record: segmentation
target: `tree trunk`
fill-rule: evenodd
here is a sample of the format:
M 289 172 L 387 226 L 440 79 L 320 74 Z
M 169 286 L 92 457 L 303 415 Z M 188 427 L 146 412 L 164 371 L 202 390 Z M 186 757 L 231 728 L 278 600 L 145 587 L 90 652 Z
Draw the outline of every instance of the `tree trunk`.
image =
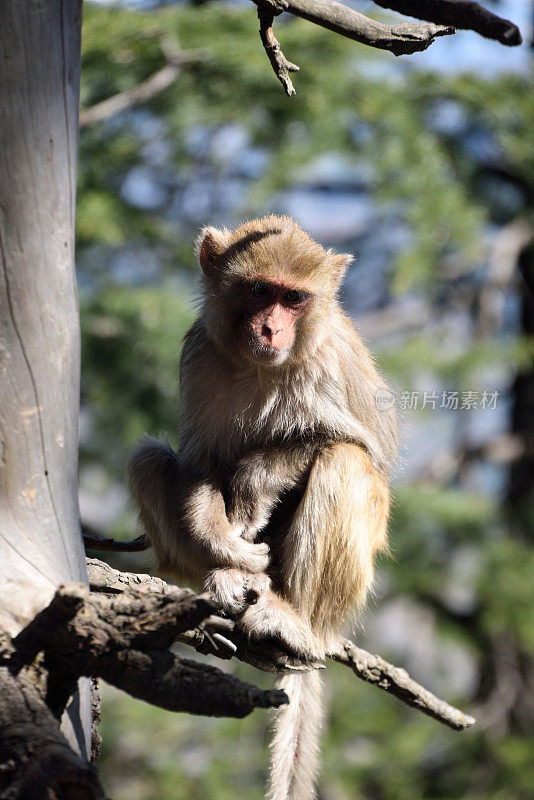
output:
M 57 584 L 63 581 L 86 581 L 86 569 L 80 533 L 77 493 L 77 472 L 80 335 L 74 264 L 74 230 L 80 63 L 81 0 L 2 0 L 0 7 L 0 527 L 0 626 L 14 632 L 48 602 Z M 87 758 L 89 726 L 89 689 L 85 684 L 69 708 L 69 720 L 64 716 L 63 729 L 72 744 Z

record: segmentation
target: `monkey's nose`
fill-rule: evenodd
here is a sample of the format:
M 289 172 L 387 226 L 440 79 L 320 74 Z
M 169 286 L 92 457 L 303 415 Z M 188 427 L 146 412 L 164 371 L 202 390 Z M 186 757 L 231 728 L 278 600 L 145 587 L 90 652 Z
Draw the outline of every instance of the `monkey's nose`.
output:
M 262 336 L 271 340 L 275 338 L 281 331 L 281 328 L 276 329 L 264 323 L 262 330 Z

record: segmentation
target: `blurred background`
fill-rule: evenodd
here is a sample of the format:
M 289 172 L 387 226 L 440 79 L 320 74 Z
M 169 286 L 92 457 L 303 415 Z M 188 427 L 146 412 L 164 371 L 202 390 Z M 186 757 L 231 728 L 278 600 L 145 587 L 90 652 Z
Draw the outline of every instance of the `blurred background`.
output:
M 138 435 L 166 431 L 175 445 L 177 367 L 182 337 L 193 318 L 197 271 L 191 243 L 202 224 L 228 225 L 271 211 L 292 214 L 322 244 L 356 254 L 341 299 L 393 387 L 401 421 L 402 447 L 394 485 L 390 556 L 379 563 L 376 591 L 354 636 L 360 645 L 403 666 L 428 688 L 478 717 L 475 729 L 456 734 L 356 679 L 346 668 L 328 664 L 329 724 L 325 735 L 320 800 L 449 800 L 529 800 L 534 797 L 534 299 L 534 116 L 532 28 L 534 5 L 530 0 L 486 3 L 487 7 L 521 25 L 525 45 L 512 49 L 465 31 L 436 42 L 427 52 L 400 58 L 359 45 L 300 20 L 279 18 L 275 30 L 287 57 L 300 65 L 294 98 L 287 100 L 260 45 L 255 9 L 250 2 L 88 2 L 84 4 L 81 133 L 78 189 L 77 260 L 83 334 L 80 496 L 83 523 L 103 534 L 132 539 L 136 527 L 123 484 L 123 466 Z M 267 715 L 259 710 L 243 721 L 206 719 L 164 712 L 103 686 L 103 753 L 98 765 L 108 794 L 118 800 L 191 800 L 261 799 L 267 759 Z M 122 569 L 151 570 L 149 555 L 108 558 Z M 272 679 L 240 664 L 222 664 L 246 679 L 267 687 Z M 353 2 L 354 8 L 383 20 L 399 19 L 367 2 Z

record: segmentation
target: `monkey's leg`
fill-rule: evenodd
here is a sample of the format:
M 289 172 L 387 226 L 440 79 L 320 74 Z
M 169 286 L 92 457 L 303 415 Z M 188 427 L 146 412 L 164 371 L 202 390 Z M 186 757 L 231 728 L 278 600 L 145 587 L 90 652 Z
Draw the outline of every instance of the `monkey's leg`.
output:
M 282 571 L 286 593 L 292 604 L 310 625 L 326 650 L 355 606 L 363 601 L 372 579 L 374 552 L 385 546 L 389 498 L 386 483 L 375 470 L 366 452 L 360 447 L 350 444 L 336 444 L 324 448 L 317 456 L 310 472 L 304 495 L 283 543 Z M 283 679 L 277 684 L 288 692 L 291 702 L 275 713 L 275 736 L 273 742 L 268 800 L 311 800 L 314 794 L 321 711 L 318 701 L 319 687 L 311 684 L 319 679 L 305 675 Z M 246 613 L 255 613 L 253 606 Z
M 265 543 L 255 544 L 241 538 L 241 526 L 229 524 L 222 493 L 211 481 L 192 476 L 180 463 L 171 446 L 145 436 L 127 464 L 127 478 L 131 494 L 138 508 L 140 520 L 156 551 L 160 568 L 174 572 L 190 580 L 202 581 L 209 571 L 218 567 L 237 568 L 251 573 L 264 572 L 268 564 L 268 547 Z
M 317 634 L 328 644 L 329 636 L 338 632 L 357 607 L 363 603 L 373 578 L 373 563 L 375 553 L 386 546 L 389 505 L 389 491 L 385 480 L 375 469 L 367 452 L 356 444 L 341 443 L 328 446 L 319 453 L 311 469 L 305 492 L 283 543 L 283 577 L 288 599 L 309 620 Z

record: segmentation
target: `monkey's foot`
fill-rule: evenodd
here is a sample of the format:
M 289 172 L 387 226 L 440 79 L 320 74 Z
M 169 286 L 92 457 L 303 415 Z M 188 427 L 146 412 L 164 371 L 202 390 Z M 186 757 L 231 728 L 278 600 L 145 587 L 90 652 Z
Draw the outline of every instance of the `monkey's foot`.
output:
M 269 591 L 270 587 L 270 580 L 267 575 L 260 573 L 252 574 L 236 569 L 218 569 L 210 573 L 205 583 L 205 589 L 211 593 L 216 601 L 220 603 L 224 610 L 231 614 L 235 614 L 245 609 L 247 605 L 257 603 L 261 595 Z
M 252 638 L 261 638 L 272 637 L 278 641 L 292 653 L 297 655 L 305 660 L 316 660 L 324 657 L 324 648 L 319 641 L 309 626 L 287 602 L 272 591 L 260 594 L 256 603 L 247 607 L 239 620 L 239 626 Z

